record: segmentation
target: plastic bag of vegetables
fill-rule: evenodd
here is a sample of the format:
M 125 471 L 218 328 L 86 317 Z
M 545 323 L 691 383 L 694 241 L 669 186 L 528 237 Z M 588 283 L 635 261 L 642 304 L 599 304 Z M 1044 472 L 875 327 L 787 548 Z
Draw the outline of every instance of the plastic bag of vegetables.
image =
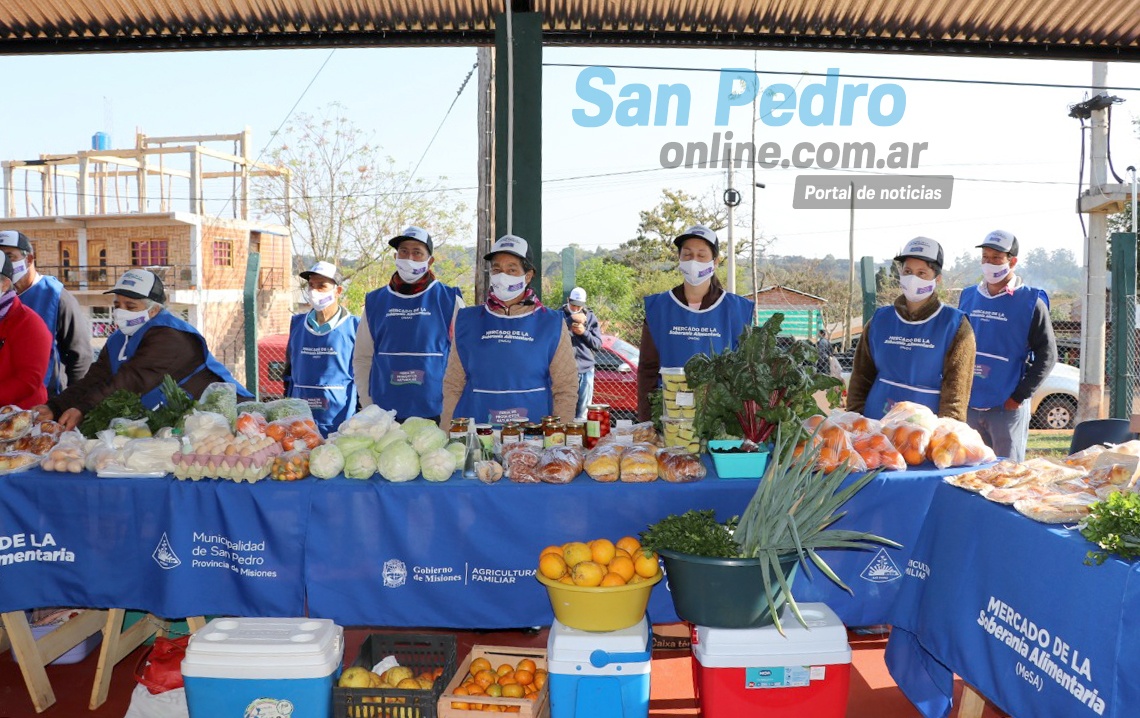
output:
M 423 454 L 420 458 L 421 472 L 426 481 L 440 482 L 449 480 L 457 469 L 454 455 L 445 448 L 437 448 Z
M 188 437 L 192 442 L 196 443 L 212 437 L 220 437 L 224 438 L 232 436 L 230 429 L 230 422 L 220 413 L 195 410 L 185 419 L 183 431 L 184 436 Z
M 365 408 L 345 421 L 339 426 L 338 431 L 343 436 L 367 436 L 374 440 L 384 437 L 395 423 L 396 410 L 385 410 L 374 404 Z
M 271 422 L 292 418 L 312 419 L 312 410 L 304 399 L 290 398 L 285 398 L 266 403 L 266 419 Z
M 411 446 L 403 442 L 398 442 L 391 445 L 379 454 L 377 466 L 382 477 L 388 481 L 397 482 L 411 481 L 420 474 L 420 458 Z
M 354 452 L 344 457 L 344 464 L 343 472 L 346 478 L 355 479 L 370 479 L 377 470 L 376 462 L 370 450 L 362 449 Z
M 237 401 L 236 386 L 227 382 L 216 382 L 207 386 L 194 408 L 201 411 L 218 413 L 225 417 L 231 427 L 237 418 Z
M 325 479 L 333 478 L 341 473 L 345 466 L 345 458 L 340 448 L 335 444 L 326 444 L 312 449 L 309 458 L 309 470 L 312 475 L 318 478 Z

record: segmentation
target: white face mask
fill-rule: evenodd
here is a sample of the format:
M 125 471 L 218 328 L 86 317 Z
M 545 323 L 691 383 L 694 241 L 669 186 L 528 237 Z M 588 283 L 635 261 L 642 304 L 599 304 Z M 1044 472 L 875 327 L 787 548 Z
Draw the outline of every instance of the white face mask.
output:
M 679 269 L 683 276 L 686 283 L 695 286 L 702 284 L 707 281 L 713 276 L 715 268 L 715 262 L 702 262 L 693 260 L 679 262 Z
M 397 258 L 395 261 L 397 272 L 401 279 L 406 283 L 411 284 L 421 280 L 428 270 L 429 262 L 425 261 L 421 262 L 408 259 L 401 259 Z
M 493 294 L 500 300 L 505 302 L 510 301 L 522 294 L 526 287 L 526 276 L 516 276 L 504 273 L 491 273 L 490 280 Z
M 13 283 L 19 282 L 27 273 L 27 262 L 25 258 L 24 260 L 14 261 L 12 263 L 13 272 L 12 279 Z
M 304 292 L 305 298 L 308 304 L 314 309 L 319 311 L 324 309 L 330 305 L 335 299 L 335 291 L 331 292 L 321 292 L 315 291 L 307 287 Z
M 900 284 L 906 299 L 910 302 L 915 303 L 923 301 L 934 294 L 936 279 L 926 280 L 916 275 L 905 275 L 900 278 Z
M 130 336 L 137 332 L 150 318 L 149 309 L 145 309 L 141 311 L 132 311 L 115 307 L 113 311 L 113 320 L 120 331 L 127 336 Z
M 998 265 L 994 264 L 983 263 L 981 266 L 983 275 L 985 280 L 988 284 L 997 284 L 1003 281 L 1009 276 L 1012 271 L 1012 267 L 1007 264 Z

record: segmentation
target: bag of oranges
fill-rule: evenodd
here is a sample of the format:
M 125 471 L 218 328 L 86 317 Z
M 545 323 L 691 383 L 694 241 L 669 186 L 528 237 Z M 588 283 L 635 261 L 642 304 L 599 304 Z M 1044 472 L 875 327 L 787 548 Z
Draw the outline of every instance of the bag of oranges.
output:
M 835 422 L 849 432 L 854 451 L 860 455 L 869 471 L 880 467 L 886 470 L 902 471 L 906 469 L 906 463 L 902 455 L 884 434 L 880 422 L 857 413 L 834 410 L 828 419 Z
M 918 466 L 926 461 L 929 444 L 938 420 L 934 414 L 928 407 L 912 402 L 898 402 L 881 420 L 884 434 L 901 454 L 908 466 Z
M 849 434 L 840 424 L 829 418 L 816 415 L 804 420 L 803 426 L 810 433 L 813 444 L 821 446 L 816 466 L 818 470 L 825 472 L 833 471 L 842 465 L 849 465 L 851 472 L 862 472 L 867 470 L 866 462 L 854 448 Z
M 948 418 L 940 418 L 931 438 L 928 449 L 928 456 L 938 469 L 944 469 L 956 466 L 971 466 L 996 460 L 993 450 L 985 444 L 978 432 L 963 422 Z

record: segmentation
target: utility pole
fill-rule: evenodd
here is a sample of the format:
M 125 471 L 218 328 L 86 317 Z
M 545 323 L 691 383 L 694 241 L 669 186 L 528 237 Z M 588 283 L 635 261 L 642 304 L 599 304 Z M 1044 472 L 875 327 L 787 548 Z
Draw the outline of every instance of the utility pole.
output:
M 844 351 L 851 349 L 851 330 L 852 308 L 855 282 L 854 237 L 855 195 L 854 185 L 851 181 L 850 186 L 849 252 L 849 284 L 844 323 Z
M 482 257 L 489 252 L 495 231 L 494 224 L 494 130 L 495 124 L 493 115 L 494 101 L 494 47 L 480 47 L 477 51 L 478 83 L 477 130 L 478 135 L 477 182 L 477 224 L 475 262 L 475 304 L 485 303 L 488 293 L 488 271 Z
M 1078 404 L 1078 422 L 1103 417 L 1105 350 L 1107 234 L 1107 214 L 1101 211 L 1089 213 L 1088 235 L 1085 244 L 1085 280 L 1086 292 L 1082 306 L 1081 351 L 1081 375 Z M 1089 194 L 1098 193 L 1107 182 L 1107 106 L 1092 111 L 1090 121 L 1090 137 L 1091 157 Z M 1102 89 L 1107 83 L 1107 62 L 1093 62 L 1093 95 L 1108 94 Z
M 734 239 L 734 208 L 739 202 L 739 194 L 733 187 L 733 163 L 730 157 L 727 162 L 727 188 L 725 194 L 725 202 L 728 206 L 727 249 L 727 293 L 732 294 L 736 293 L 736 255 Z M 731 201 L 735 194 L 735 202 Z

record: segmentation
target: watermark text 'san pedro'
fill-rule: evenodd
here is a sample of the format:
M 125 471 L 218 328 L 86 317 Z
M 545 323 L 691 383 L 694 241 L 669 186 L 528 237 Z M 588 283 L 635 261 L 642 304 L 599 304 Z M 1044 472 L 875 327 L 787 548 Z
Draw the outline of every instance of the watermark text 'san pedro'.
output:
M 875 126 L 892 126 L 901 121 L 906 107 L 906 93 L 898 84 L 888 83 L 871 86 L 866 83 L 839 85 L 839 69 L 830 67 L 823 82 L 810 83 L 798 94 L 793 86 L 783 83 L 770 84 L 762 93 L 758 75 L 750 70 L 726 68 L 720 70 L 714 117 L 715 126 L 727 126 L 732 107 L 748 106 L 758 97 L 760 121 L 769 126 L 785 126 L 797 117 L 804 126 L 852 126 L 858 117 L 864 117 Z M 585 67 L 579 74 L 575 86 L 577 96 L 591 107 L 572 109 L 573 122 L 583 127 L 600 127 L 613 120 L 618 126 L 687 126 L 691 115 L 692 93 L 685 83 L 658 84 L 656 90 L 647 84 L 633 83 L 621 85 L 614 97 L 606 87 L 618 85 L 615 72 L 608 66 Z

